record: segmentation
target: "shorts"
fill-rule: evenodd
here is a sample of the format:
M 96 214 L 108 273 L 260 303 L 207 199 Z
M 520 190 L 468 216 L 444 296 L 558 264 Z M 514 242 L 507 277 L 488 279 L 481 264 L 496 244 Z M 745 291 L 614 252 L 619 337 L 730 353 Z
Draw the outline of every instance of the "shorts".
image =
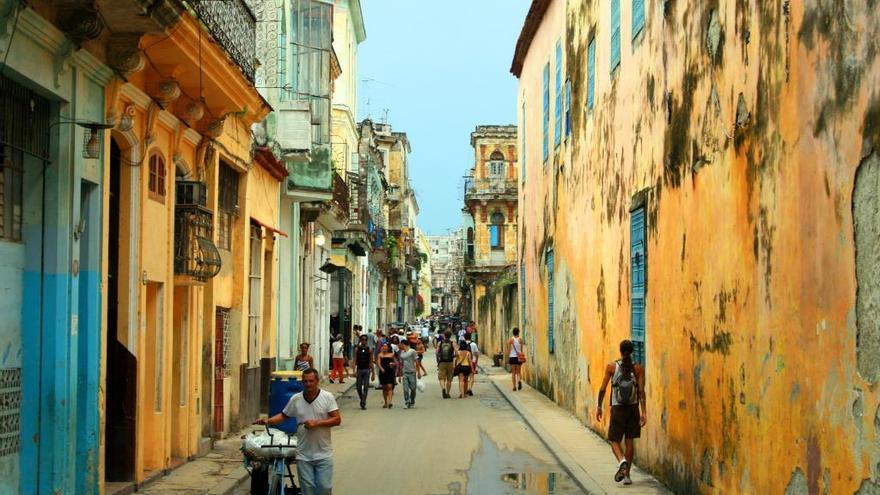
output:
M 455 374 L 458 375 L 462 375 L 469 376 L 471 372 L 471 367 L 467 365 L 459 365 L 455 367 Z
M 451 380 L 453 377 L 453 362 L 439 362 L 437 366 L 438 366 L 438 378 L 441 380 Z
M 611 407 L 611 416 L 608 436 L 610 442 L 620 442 L 624 437 L 628 439 L 640 438 L 640 420 L 639 407 L 636 403 L 632 405 L 620 405 Z
M 519 359 L 520 358 L 516 357 L 510 356 L 512 357 L 508 357 L 508 364 L 512 366 L 513 365 L 518 365 L 520 364 Z

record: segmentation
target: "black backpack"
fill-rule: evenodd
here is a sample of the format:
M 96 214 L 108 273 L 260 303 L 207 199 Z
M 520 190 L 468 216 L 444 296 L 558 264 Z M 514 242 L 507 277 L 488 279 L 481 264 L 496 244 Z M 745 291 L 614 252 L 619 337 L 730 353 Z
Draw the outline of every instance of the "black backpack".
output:
M 623 405 L 636 404 L 638 400 L 638 386 L 636 377 L 634 372 L 625 373 L 621 372 L 613 382 L 612 387 L 617 404 Z M 622 364 L 618 361 L 617 365 L 622 368 Z
M 454 359 L 454 350 L 453 345 L 450 341 L 445 341 L 440 344 L 439 352 L 440 356 L 440 362 L 452 362 Z

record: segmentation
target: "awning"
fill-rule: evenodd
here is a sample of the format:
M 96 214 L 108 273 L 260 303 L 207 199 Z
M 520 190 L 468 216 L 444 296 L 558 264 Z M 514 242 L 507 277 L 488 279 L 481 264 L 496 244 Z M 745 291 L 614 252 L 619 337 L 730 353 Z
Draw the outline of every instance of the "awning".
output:
M 271 233 L 276 233 L 286 238 L 289 237 L 286 233 L 262 222 L 254 217 L 250 217 L 252 221 L 268 231 L 273 232 Z

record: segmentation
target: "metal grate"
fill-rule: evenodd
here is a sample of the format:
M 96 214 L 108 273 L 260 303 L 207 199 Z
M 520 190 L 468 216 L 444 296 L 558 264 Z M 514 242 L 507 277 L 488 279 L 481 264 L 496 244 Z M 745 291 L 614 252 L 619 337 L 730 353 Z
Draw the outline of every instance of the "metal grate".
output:
M 230 353 L 230 333 L 231 329 L 229 311 L 227 310 L 217 310 L 217 318 L 221 318 L 223 339 L 222 344 L 222 355 L 220 360 L 222 363 L 223 376 L 227 377 L 231 376 L 231 369 L 229 357 Z
M 251 9 L 244 0 L 228 0 L 224 1 L 210 0 L 189 0 L 188 3 L 198 18 L 208 29 L 217 42 L 223 47 L 249 81 L 253 82 L 256 68 L 256 19 Z
M 8 368 L 0 370 L 0 458 L 18 453 L 20 449 L 20 420 L 21 398 L 21 368 Z

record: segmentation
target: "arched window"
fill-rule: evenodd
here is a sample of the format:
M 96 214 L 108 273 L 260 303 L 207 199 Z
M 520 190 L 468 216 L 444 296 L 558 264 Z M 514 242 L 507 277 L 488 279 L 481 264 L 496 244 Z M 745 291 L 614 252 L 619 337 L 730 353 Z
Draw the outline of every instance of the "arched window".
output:
M 148 181 L 149 197 L 157 201 L 164 202 L 166 194 L 166 166 L 163 158 L 158 154 L 155 153 L 150 156 L 149 163 L 149 176 Z
M 504 249 L 504 221 L 505 223 L 504 215 L 500 212 L 495 211 L 491 216 L 490 221 L 491 223 L 489 227 L 490 235 L 490 245 L 491 249 Z
M 506 164 L 504 156 L 500 151 L 494 151 L 490 156 L 488 164 L 489 177 L 504 177 L 505 175 Z

